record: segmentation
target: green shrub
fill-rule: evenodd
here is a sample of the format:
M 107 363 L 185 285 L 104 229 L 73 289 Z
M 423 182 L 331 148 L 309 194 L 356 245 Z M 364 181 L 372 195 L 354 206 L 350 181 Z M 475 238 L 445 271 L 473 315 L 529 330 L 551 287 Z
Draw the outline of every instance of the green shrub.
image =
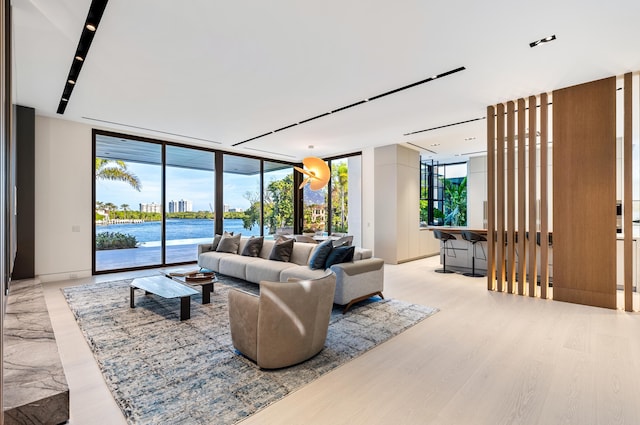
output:
M 96 235 L 96 250 L 108 250 L 115 249 L 136 248 L 138 243 L 138 242 L 135 236 L 129 234 L 125 234 L 117 232 L 104 232 Z

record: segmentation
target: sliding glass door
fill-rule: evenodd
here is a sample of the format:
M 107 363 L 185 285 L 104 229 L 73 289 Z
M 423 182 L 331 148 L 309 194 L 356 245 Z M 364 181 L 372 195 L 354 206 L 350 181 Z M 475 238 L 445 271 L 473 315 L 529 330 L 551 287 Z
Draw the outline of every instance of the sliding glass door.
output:
M 96 272 L 158 265 L 162 263 L 162 253 L 161 249 L 163 212 L 162 205 L 162 145 L 153 143 L 142 142 L 102 135 L 96 135 L 95 146 L 95 243 L 94 247 Z
M 167 145 L 166 147 L 165 166 L 165 261 L 167 264 L 197 261 L 197 244 L 210 242 L 213 238 L 215 225 L 214 216 L 215 161 L 213 152 L 183 147 Z

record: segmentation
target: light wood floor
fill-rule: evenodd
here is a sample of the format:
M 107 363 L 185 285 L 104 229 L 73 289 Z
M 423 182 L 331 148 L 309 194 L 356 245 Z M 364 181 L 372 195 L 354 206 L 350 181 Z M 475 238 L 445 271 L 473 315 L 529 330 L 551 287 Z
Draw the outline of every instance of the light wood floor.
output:
M 385 265 L 385 296 L 440 308 L 439 313 L 245 420 L 242 425 L 257 424 L 542 424 L 639 424 L 640 417 L 640 314 L 589 307 L 486 291 L 486 279 L 434 273 L 438 259 L 434 257 L 395 266 Z M 71 424 L 125 424 L 124 420 L 103 381 L 96 364 L 58 288 L 93 281 L 105 281 L 136 274 L 107 275 L 81 280 L 45 284 L 45 294 L 71 393 Z

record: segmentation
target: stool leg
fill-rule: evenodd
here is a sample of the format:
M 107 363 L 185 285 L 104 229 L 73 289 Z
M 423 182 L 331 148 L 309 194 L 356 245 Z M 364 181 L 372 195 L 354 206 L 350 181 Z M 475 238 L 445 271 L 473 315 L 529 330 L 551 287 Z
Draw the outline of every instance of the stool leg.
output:
M 474 277 L 484 277 L 485 275 L 475 273 L 475 265 L 476 249 L 476 245 L 477 241 L 473 241 L 472 244 L 473 248 L 472 263 L 472 272 L 470 273 L 466 273 L 462 274 L 465 276 Z
M 446 245 L 448 241 L 449 240 L 445 240 L 441 243 L 443 243 L 444 254 L 443 255 L 443 268 L 441 269 L 436 269 L 435 272 L 442 273 L 454 273 L 454 271 L 448 270 L 446 268 L 446 260 L 447 254 L 446 249 Z

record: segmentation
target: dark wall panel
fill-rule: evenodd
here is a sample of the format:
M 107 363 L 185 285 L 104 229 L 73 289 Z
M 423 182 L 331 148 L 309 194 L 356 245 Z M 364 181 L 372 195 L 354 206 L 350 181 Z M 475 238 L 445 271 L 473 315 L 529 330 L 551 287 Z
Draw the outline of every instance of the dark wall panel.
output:
M 16 158 L 17 162 L 16 179 L 16 201 L 17 206 L 16 223 L 17 251 L 12 275 L 12 279 L 24 279 L 34 277 L 34 247 L 35 235 L 34 230 L 35 216 L 35 199 L 34 195 L 35 187 L 35 109 L 21 106 L 16 106 L 15 112 L 16 130 Z

